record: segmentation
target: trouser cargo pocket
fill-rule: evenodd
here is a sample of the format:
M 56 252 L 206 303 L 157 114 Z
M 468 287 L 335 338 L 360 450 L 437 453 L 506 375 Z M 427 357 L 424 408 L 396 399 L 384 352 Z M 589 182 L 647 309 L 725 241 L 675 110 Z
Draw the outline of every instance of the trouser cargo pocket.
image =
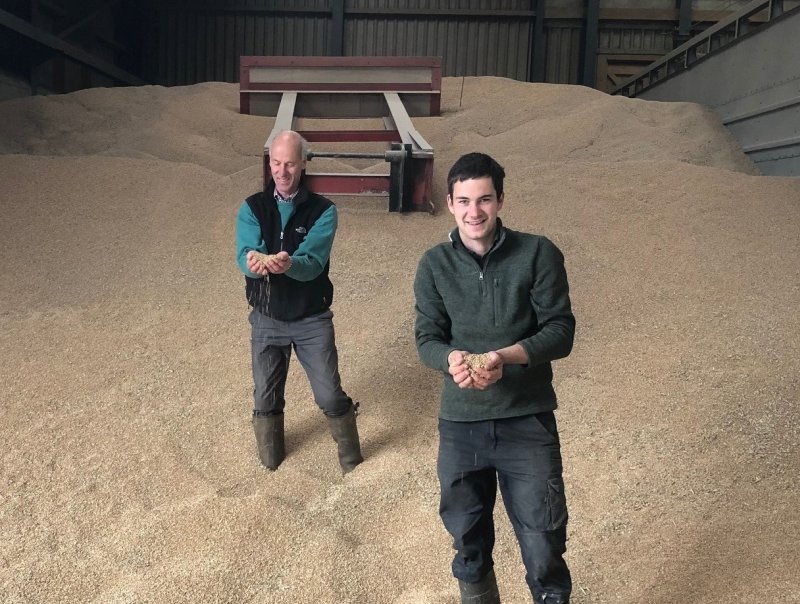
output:
M 558 477 L 548 479 L 548 500 L 549 522 L 547 530 L 554 530 L 562 527 L 567 523 L 568 517 L 564 485 L 563 478 Z

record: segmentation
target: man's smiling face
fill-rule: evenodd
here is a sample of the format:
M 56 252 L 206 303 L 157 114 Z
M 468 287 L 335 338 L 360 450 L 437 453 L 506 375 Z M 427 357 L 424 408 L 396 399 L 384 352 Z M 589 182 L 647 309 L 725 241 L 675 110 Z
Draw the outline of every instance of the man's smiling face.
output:
M 503 203 L 503 195 L 498 199 L 491 177 L 487 176 L 479 178 L 457 181 L 453 185 L 453 194 L 449 195 L 447 201 L 450 212 L 454 215 L 462 242 L 468 249 L 480 254 L 486 253 L 493 243 L 495 237 L 498 213 Z
M 277 192 L 286 199 L 296 192 L 299 186 L 303 171 L 306 166 L 306 160 L 303 156 L 301 140 L 295 133 L 284 133 L 275 138 L 270 149 L 270 168 Z

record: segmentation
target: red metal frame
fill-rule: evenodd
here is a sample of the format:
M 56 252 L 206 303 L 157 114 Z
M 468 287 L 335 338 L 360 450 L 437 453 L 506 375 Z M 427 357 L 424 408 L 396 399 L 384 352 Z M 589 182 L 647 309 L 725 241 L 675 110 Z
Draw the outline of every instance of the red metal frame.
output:
M 397 130 L 349 130 L 327 131 L 317 131 L 303 130 L 298 132 L 309 142 L 401 142 L 401 138 Z
M 348 195 L 386 195 L 389 191 L 389 179 L 387 175 L 341 174 L 312 174 L 306 173 L 306 184 L 312 191 L 325 191 L 329 194 Z
M 268 153 L 272 138 L 281 130 L 294 129 L 295 114 L 307 117 L 384 117 L 386 130 L 308 130 L 299 132 L 309 142 L 386 142 L 408 154 L 402 162 L 393 166 L 389 175 L 352 173 L 340 174 L 306 174 L 308 186 L 320 194 L 337 195 L 390 195 L 390 210 L 431 210 L 433 150 L 413 127 L 405 104 L 409 103 L 415 115 L 439 115 L 441 92 L 441 59 L 436 57 L 266 57 L 244 56 L 240 58 L 240 112 L 250 113 L 254 96 L 263 95 L 256 110 L 276 117 L 275 124 L 264 150 L 264 184 L 271 178 Z M 261 71 L 255 78 L 266 81 L 250 81 L 253 70 Z M 317 114 L 332 107 L 336 106 L 331 115 Z
M 341 82 L 337 83 L 326 83 L 326 91 L 374 91 L 381 92 L 387 90 L 387 85 L 382 83 L 352 83 Z M 248 91 L 276 91 L 281 92 L 287 90 L 286 84 L 280 83 L 248 83 Z M 424 84 L 406 83 L 402 85 L 402 91 L 427 91 L 431 90 L 430 85 Z M 319 84 L 312 84 L 296 83 L 292 85 L 291 90 L 296 91 L 315 91 L 319 90 Z M 396 85 L 391 88 L 396 90 Z
M 281 91 L 285 90 L 304 91 L 356 91 L 431 92 L 429 115 L 436 116 L 440 114 L 441 68 L 441 59 L 437 57 L 324 57 L 302 56 L 240 56 L 240 113 L 250 114 L 250 95 L 256 91 Z M 362 68 L 377 67 L 385 70 L 415 68 L 430 68 L 430 80 L 424 83 L 404 82 L 393 82 L 389 84 L 362 82 L 349 82 L 327 83 L 323 86 L 313 83 L 295 83 L 289 86 L 278 83 L 263 83 L 251 82 L 250 73 L 252 68 L 258 67 L 291 68 Z

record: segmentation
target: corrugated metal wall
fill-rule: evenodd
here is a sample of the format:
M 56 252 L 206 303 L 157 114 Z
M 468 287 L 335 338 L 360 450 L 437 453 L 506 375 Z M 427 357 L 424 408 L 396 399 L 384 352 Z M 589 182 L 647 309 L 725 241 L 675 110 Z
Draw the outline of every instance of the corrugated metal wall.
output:
M 295 0 L 283 3 L 277 0 L 211 0 L 158 2 L 151 0 L 149 7 L 154 16 L 153 30 L 147 38 L 148 47 L 145 79 L 164 85 L 187 84 L 209 80 L 238 82 L 238 57 L 242 55 L 275 56 L 295 55 L 327 56 L 339 41 L 342 54 L 349 56 L 440 56 L 443 76 L 501 76 L 526 81 L 532 76 L 536 0 Z M 654 17 L 652 11 L 630 7 L 626 13 L 639 16 L 639 20 L 601 20 L 598 35 L 598 87 L 604 89 L 622 74 L 672 50 L 676 23 L 667 17 Z M 583 2 L 576 0 L 547 3 L 544 25 L 544 72 L 547 83 L 581 83 L 585 28 Z M 342 28 L 334 30 L 337 10 Z
M 524 80 L 528 78 L 532 38 L 533 14 L 530 0 L 350 0 L 345 3 L 345 55 L 442 56 L 442 76 L 466 75 L 478 76 L 491 75 Z
M 530 22 L 505 20 L 477 20 L 473 17 L 441 19 L 410 19 L 359 17 L 346 20 L 345 26 L 345 56 L 442 56 L 442 76 L 464 75 L 471 76 L 493 75 L 523 80 L 528 78 L 532 26 Z
M 571 20 L 546 20 L 545 25 L 545 81 L 551 83 L 560 83 L 573 84 L 578 82 L 581 62 L 583 27 L 581 21 Z
M 609 22 L 602 25 L 599 32 L 598 52 L 602 54 L 614 53 L 619 54 L 664 54 L 673 50 L 673 40 L 674 28 L 667 22 L 648 24 L 633 24 L 622 22 Z
M 679 10 L 674 0 L 604 0 L 596 18 L 587 28 L 586 0 L 118 0 L 88 3 L 80 0 L 49 0 L 30 3 L 31 9 L 16 15 L 46 33 L 62 36 L 70 44 L 91 54 L 89 64 L 55 48 L 48 58 L 23 50 L 15 60 L 14 48 L 0 42 L 0 68 L 23 79 L 32 91 L 66 92 L 84 87 L 146 81 L 167 86 L 207 81 L 237 82 L 240 55 L 371 56 L 404 55 L 441 57 L 443 76 L 494 75 L 526 81 L 534 77 L 555 83 L 586 83 L 608 91 L 678 44 Z M 701 30 L 749 0 L 693 0 L 691 32 Z M 541 5 L 546 15 L 537 24 L 536 11 Z M 796 5 L 799 0 L 786 0 L 785 5 Z M 588 39 L 593 48 L 583 48 Z
M 598 37 L 596 87 L 601 90 L 610 91 L 629 76 L 639 71 L 656 59 L 671 51 L 675 43 L 676 28 L 669 22 L 657 21 L 646 23 L 633 23 L 622 21 L 606 21 L 601 24 Z
M 530 70 L 533 17 L 530 0 L 347 0 L 345 4 L 343 47 L 346 56 L 441 56 L 443 75 L 494 75 L 526 80 Z M 291 3 L 291 10 L 285 3 L 250 0 L 217 0 L 188 4 L 152 5 L 156 15 L 156 27 L 152 37 L 157 43 L 149 52 L 149 79 L 164 85 L 179 85 L 211 80 L 238 82 L 238 57 L 242 55 L 291 55 L 324 56 L 328 54 L 332 3 L 328 0 L 309 0 Z
M 193 8 L 170 8 L 157 11 L 157 32 L 153 38 L 158 44 L 150 67 L 153 71 L 150 79 L 162 85 L 180 85 L 208 81 L 238 82 L 238 57 L 244 55 L 327 55 L 329 20 L 323 13 L 266 12 L 258 9 L 247 10 L 244 2 L 233 0 L 222 0 L 214 3 L 215 8 L 205 8 L 201 5 Z

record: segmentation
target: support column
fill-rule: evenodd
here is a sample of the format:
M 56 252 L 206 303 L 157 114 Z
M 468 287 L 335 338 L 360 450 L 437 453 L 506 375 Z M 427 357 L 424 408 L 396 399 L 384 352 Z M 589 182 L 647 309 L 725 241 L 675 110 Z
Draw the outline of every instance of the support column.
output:
M 532 0 L 535 12 L 535 18 L 533 32 L 532 54 L 531 61 L 531 68 L 529 80 L 532 82 L 545 82 L 545 51 L 546 47 L 544 23 L 545 19 L 545 8 L 546 0 Z
M 329 47 L 328 56 L 344 56 L 344 0 L 331 0 L 331 18 L 329 34 Z
M 673 41 L 673 48 L 676 48 L 691 38 L 692 14 L 692 0 L 676 0 L 677 6 L 679 10 L 679 22 L 677 31 Z
M 581 83 L 592 88 L 596 87 L 596 71 L 597 55 L 599 32 L 599 0 L 586 0 L 585 34 L 584 41 L 583 69 Z

